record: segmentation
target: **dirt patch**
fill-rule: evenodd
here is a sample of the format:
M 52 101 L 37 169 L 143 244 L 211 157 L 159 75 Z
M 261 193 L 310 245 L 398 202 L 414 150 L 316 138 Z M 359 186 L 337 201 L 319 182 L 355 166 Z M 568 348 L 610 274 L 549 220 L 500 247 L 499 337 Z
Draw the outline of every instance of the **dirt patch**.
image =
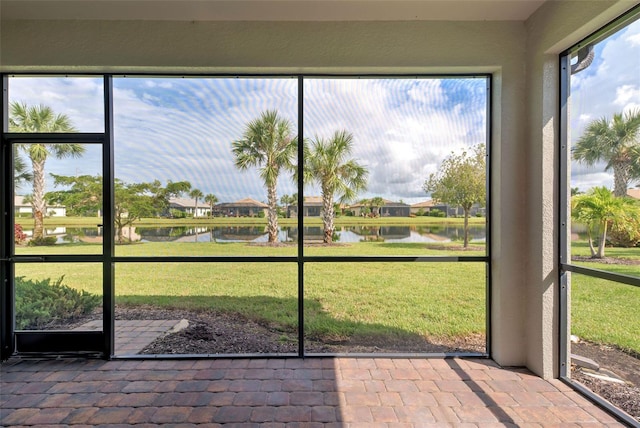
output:
M 572 256 L 572 261 L 587 262 L 594 262 L 603 264 L 620 265 L 640 265 L 640 260 L 635 259 L 606 257 L 602 258 L 595 258 L 584 256 Z
M 572 365 L 571 377 L 605 399 L 640 421 L 640 359 L 614 347 L 595 344 L 584 341 L 572 344 L 571 353 L 588 358 L 599 364 L 601 371 L 613 373 L 618 378 L 626 383 L 618 383 L 595 378 L 589 375 L 590 370 Z
M 298 353 L 298 332 L 251 320 L 237 314 L 218 313 L 214 311 L 200 312 L 142 307 L 116 309 L 116 319 L 186 319 L 190 323 L 187 328 L 178 332 L 160 337 L 142 350 L 140 354 L 240 354 L 244 353 L 275 354 Z M 388 334 L 342 338 L 305 338 L 305 353 L 426 353 L 465 352 L 484 353 L 484 335 L 478 335 L 454 341 L 442 338 L 427 338 L 411 335 Z

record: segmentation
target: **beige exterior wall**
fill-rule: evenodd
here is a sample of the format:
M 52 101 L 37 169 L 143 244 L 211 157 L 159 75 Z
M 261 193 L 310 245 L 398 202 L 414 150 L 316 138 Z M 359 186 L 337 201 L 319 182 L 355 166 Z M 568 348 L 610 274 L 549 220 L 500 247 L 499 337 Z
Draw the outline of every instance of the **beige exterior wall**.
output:
M 526 22 L 428 22 L 207 22 L 131 21 L 2 21 L 0 32 L 0 71 L 133 72 L 200 73 L 447 73 L 490 72 L 493 76 L 492 157 L 492 188 L 493 206 L 492 229 L 492 356 L 499 364 L 525 366 L 547 378 L 558 376 L 558 335 L 557 204 L 558 53 L 634 4 L 638 1 L 550 1 Z

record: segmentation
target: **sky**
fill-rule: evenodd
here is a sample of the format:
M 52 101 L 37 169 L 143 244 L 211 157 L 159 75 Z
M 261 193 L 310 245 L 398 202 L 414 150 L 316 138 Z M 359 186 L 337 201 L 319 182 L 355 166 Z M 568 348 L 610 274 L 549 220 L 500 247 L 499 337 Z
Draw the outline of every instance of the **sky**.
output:
M 640 20 L 638 20 L 595 45 L 595 57 L 591 67 L 571 76 L 570 129 L 570 138 L 573 143 L 579 139 L 589 122 L 605 117 L 611 119 L 613 114 L 629 112 L 640 108 Z M 571 187 L 576 187 L 584 191 L 596 186 L 604 186 L 613 189 L 613 176 L 611 171 L 605 171 L 605 164 L 601 163 L 590 167 L 573 161 L 571 168 Z M 640 183 L 632 183 L 633 187 Z
M 240 172 L 234 165 L 232 142 L 241 139 L 246 124 L 267 110 L 277 110 L 280 116 L 291 123 L 292 135 L 298 134 L 298 79 L 293 77 L 271 78 L 233 78 L 115 76 L 114 80 L 115 172 L 117 178 L 127 182 L 186 180 L 205 194 L 212 193 L 223 203 L 249 197 L 261 201 L 266 201 L 266 189 L 255 168 Z M 369 170 L 368 187 L 357 199 L 379 196 L 389 200 L 415 203 L 430 199 L 421 186 L 451 152 L 459 153 L 478 144 L 486 144 L 487 83 L 484 76 L 472 78 L 304 78 L 303 134 L 306 139 L 329 138 L 335 131 L 346 130 L 354 136 L 354 146 L 351 156 Z M 640 20 L 596 45 L 594 64 L 571 78 L 570 139 L 575 142 L 591 120 L 640 107 Z M 103 132 L 102 79 L 93 77 L 12 77 L 9 83 L 9 100 L 32 104 L 44 104 L 69 117 L 80 132 Z M 100 151 L 98 146 L 87 146 L 87 152 L 80 160 L 47 160 L 47 171 L 61 175 L 100 174 Z M 571 186 L 583 190 L 600 185 L 613 186 L 612 176 L 601 164 L 590 168 L 573 162 Z M 278 182 L 278 197 L 298 191 L 289 173 L 282 173 Z M 317 186 L 306 186 L 304 195 L 315 196 L 321 194 Z M 50 179 L 46 190 L 54 190 Z M 30 189 L 20 189 L 19 193 L 28 193 Z
M 147 182 L 157 179 L 162 182 L 186 180 L 205 194 L 212 193 L 222 202 L 231 202 L 248 197 L 261 201 L 266 201 L 266 189 L 255 168 L 240 172 L 235 166 L 231 143 L 241 139 L 247 123 L 267 110 L 277 110 L 280 116 L 291 123 L 292 136 L 298 135 L 298 78 L 254 78 L 150 77 L 114 77 L 114 118 L 115 176 L 127 182 Z M 447 155 L 486 143 L 487 79 L 483 76 L 471 78 L 404 78 L 400 79 L 330 78 L 309 78 L 304 81 L 304 139 L 327 139 L 337 131 L 346 130 L 352 134 L 354 143 L 351 156 L 369 171 L 367 190 L 358 195 L 358 199 L 379 196 L 389 200 L 413 203 L 429 199 L 421 186 Z M 9 100 L 32 104 L 44 104 L 69 117 L 79 132 L 103 132 L 102 81 L 98 78 L 53 78 L 13 77 L 9 84 Z M 63 175 L 100 174 L 100 147 L 91 146 L 80 160 L 47 160 L 47 172 Z M 298 192 L 291 174 L 283 172 L 278 181 L 278 197 Z M 305 186 L 305 196 L 321 195 L 316 185 Z

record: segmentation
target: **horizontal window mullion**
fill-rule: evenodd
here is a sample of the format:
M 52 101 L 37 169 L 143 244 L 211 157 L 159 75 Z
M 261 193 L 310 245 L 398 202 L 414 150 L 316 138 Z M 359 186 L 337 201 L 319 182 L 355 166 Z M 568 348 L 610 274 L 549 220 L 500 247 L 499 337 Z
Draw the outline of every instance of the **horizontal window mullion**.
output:
M 436 262 L 489 262 L 489 258 L 485 256 L 306 256 L 302 258 L 304 262 Z
M 625 284 L 633 286 L 640 287 L 640 277 L 629 275 L 621 274 L 590 268 L 588 268 L 571 264 L 562 264 L 561 267 L 565 271 L 581 274 L 611 281 Z
M 58 143 L 63 143 L 76 142 L 89 144 L 94 143 L 99 144 L 105 141 L 105 133 L 5 133 L 4 136 L 6 141 L 10 143 L 49 143 L 53 144 Z

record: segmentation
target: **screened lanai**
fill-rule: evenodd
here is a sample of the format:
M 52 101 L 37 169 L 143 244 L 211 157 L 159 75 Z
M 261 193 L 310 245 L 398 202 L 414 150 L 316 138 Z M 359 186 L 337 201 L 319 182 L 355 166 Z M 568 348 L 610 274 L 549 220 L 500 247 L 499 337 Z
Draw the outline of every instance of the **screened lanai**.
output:
M 572 230 L 572 190 L 585 195 L 598 185 L 614 189 L 613 173 L 602 160 L 586 165 L 573 158 L 573 147 L 592 119 L 639 108 L 637 48 L 637 1 L 459 1 L 377 2 L 180 1 L 2 1 L 1 8 L 0 71 L 3 77 L 2 182 L 2 357 L 68 355 L 143 360 L 169 354 L 168 348 L 139 349 L 182 328 L 184 318 L 193 327 L 215 313 L 218 331 L 203 335 L 222 346 L 179 353 L 179 358 L 348 357 L 484 358 L 504 367 L 523 367 L 544 379 L 571 379 L 572 355 L 583 349 L 573 339 L 596 343 L 611 340 L 590 334 L 602 321 L 590 311 L 609 313 L 622 327 L 616 338 L 635 360 L 633 332 L 639 322 L 625 305 L 583 307 L 581 302 L 618 286 L 620 302 L 639 303 L 637 274 L 633 268 L 588 264 L 587 224 Z M 27 325 L 15 301 L 32 284 L 52 286 L 61 277 L 62 284 L 93 295 L 92 318 L 81 324 Z M 340 136 L 352 138 L 349 157 L 367 180 L 349 182 L 347 196 L 334 189 L 335 198 L 306 217 L 295 206 L 328 193 L 318 172 L 325 163 L 311 163 L 313 149 Z M 272 192 L 260 157 L 243 160 L 243 143 L 251 143 L 250 130 L 270 113 L 277 113 L 291 148 Z M 447 203 L 435 184 L 446 164 L 475 154 L 479 171 L 456 182 L 479 181 L 482 195 L 472 201 L 469 218 L 456 202 Z M 52 130 L 19 123 L 19 106 L 49 106 L 69 119 L 72 126 Z M 41 236 L 35 221 L 38 197 L 32 151 L 44 147 L 50 150 L 43 179 L 47 184 Z M 127 348 L 125 323 L 157 322 L 146 330 L 158 329 L 142 347 Z M 407 207 L 407 216 L 377 216 L 383 203 Z M 247 200 L 254 208 L 249 216 L 229 211 L 231 204 Z M 172 196 L 194 208 L 195 216 L 170 208 Z M 32 212 L 18 213 L 14 202 L 18 195 L 32 201 Z M 228 339 L 235 335 L 259 340 L 249 346 Z M 633 246 L 627 253 L 614 249 L 609 257 L 634 258 Z M 45 207 L 65 205 L 64 220 Z M 618 110 L 600 108 L 595 93 Z M 53 245 L 28 245 L 39 236 Z M 71 146 L 80 152 L 59 156 Z M 22 179 L 16 171 L 27 160 Z

